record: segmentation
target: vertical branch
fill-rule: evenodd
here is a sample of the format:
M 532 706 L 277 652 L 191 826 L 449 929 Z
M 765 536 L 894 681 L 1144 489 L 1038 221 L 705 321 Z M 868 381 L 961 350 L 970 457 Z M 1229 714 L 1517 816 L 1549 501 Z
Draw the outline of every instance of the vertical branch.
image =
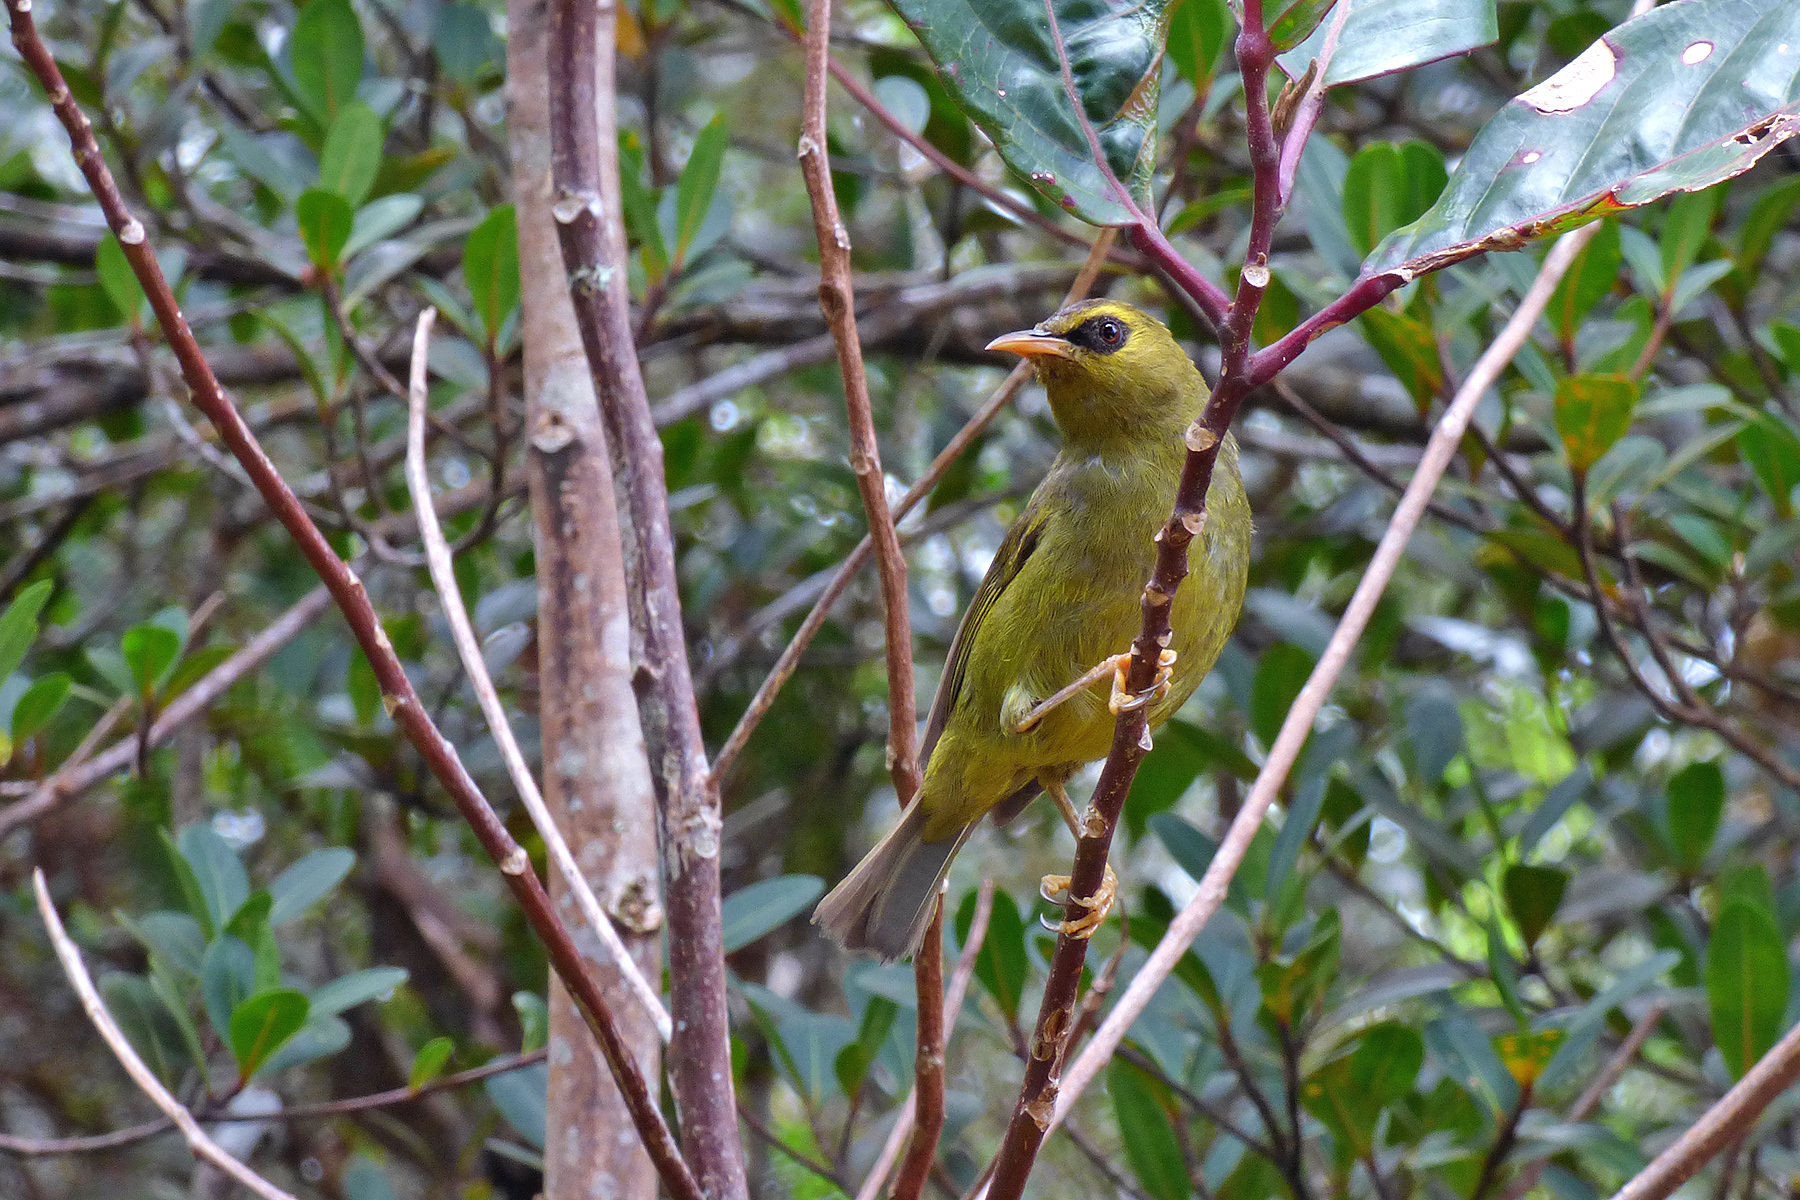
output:
M 457 807 L 501 873 L 528 923 L 543 943 L 552 967 L 573 993 L 628 1102 L 633 1122 L 668 1190 L 686 1200 L 700 1200 L 701 1193 L 680 1154 L 641 1071 L 627 1053 L 616 1019 L 532 870 L 528 854 L 510 835 L 426 710 L 390 642 L 357 574 L 337 555 L 261 447 L 250 427 L 219 383 L 183 315 L 140 222 L 129 212 L 95 139 L 92 126 L 73 97 L 55 61 L 35 29 L 30 0 L 5 0 L 15 46 L 46 92 L 71 141 L 74 156 L 143 290 L 198 408 L 205 413 L 262 498 L 327 587 L 371 665 L 387 711 Z
M 844 388 L 851 445 L 850 462 L 869 522 L 884 601 L 890 721 L 889 767 L 901 805 L 909 804 L 918 787 L 917 724 L 906 585 L 907 567 L 888 504 L 856 321 L 848 234 L 842 221 L 830 175 L 827 141 L 826 99 L 831 0 L 810 0 L 806 40 L 806 78 L 798 156 L 810 199 L 820 257 L 820 304 L 835 341 Z
M 636 353 L 629 309 L 627 253 L 622 217 L 614 95 L 616 9 L 612 0 L 554 0 L 550 9 L 549 65 L 552 202 L 570 293 L 603 418 L 622 524 L 630 529 L 624 540 L 633 665 L 632 679 L 656 791 L 664 877 L 674 1035 L 670 1045 L 671 1081 L 680 1117 L 684 1149 L 706 1195 L 715 1200 L 739 1200 L 748 1195 L 733 1090 L 720 907 L 721 816 L 703 744 L 686 651 L 660 439 L 655 429 Z
M 934 1162 L 945 1121 L 945 1026 L 942 955 L 944 904 L 940 893 L 923 943 L 914 957 L 917 1016 L 913 1104 L 914 1128 L 892 1195 L 892 1200 L 919 1200 Z
M 509 0 L 508 9 L 507 131 L 519 244 L 526 471 L 535 526 L 539 646 L 541 740 L 543 744 L 542 779 L 546 801 L 644 973 L 659 980 L 662 923 L 655 826 L 656 800 L 632 687 L 624 554 L 606 438 L 562 266 L 552 205 L 547 6 L 532 0 Z M 653 1200 L 658 1184 L 641 1149 L 618 1136 L 625 1100 L 576 1027 L 580 1018 L 564 988 L 556 987 L 549 997 L 549 1044 L 560 1049 L 548 1082 L 545 1200 L 586 1198 L 597 1179 L 611 1180 L 619 1200 Z M 634 1055 L 647 1077 L 656 1078 L 660 1048 L 657 1028 L 621 1003 L 621 1022 Z M 612 962 L 589 962 L 609 996 L 626 987 Z M 569 889 L 551 888 L 560 912 L 575 899 Z

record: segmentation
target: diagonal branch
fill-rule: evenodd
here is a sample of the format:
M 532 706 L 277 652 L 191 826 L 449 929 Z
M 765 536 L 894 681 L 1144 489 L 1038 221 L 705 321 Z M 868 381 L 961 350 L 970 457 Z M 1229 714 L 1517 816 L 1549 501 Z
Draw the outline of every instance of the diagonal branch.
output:
M 164 1087 L 136 1052 L 106 1008 L 83 963 L 79 950 L 67 934 L 51 899 L 42 869 L 33 869 L 33 884 L 37 905 L 58 958 L 87 1015 L 132 1080 L 180 1130 L 195 1156 L 215 1166 L 243 1187 L 266 1200 L 296 1200 L 292 1196 L 246 1166 L 211 1139 L 186 1107 Z
M 654 1096 L 630 1054 L 603 995 L 531 867 L 528 854 L 509 833 L 427 711 L 390 642 L 359 576 L 338 556 L 262 448 L 206 361 L 152 250 L 143 224 L 130 213 L 98 146 L 91 123 L 75 101 L 51 53 L 35 29 L 29 0 L 5 0 L 15 46 L 44 88 L 71 141 L 74 156 L 149 301 L 166 340 L 178 360 L 195 405 L 203 411 L 337 603 L 372 668 L 387 711 L 453 801 L 501 873 L 530 926 L 543 943 L 552 967 L 577 1001 L 630 1106 L 636 1127 L 666 1186 L 684 1200 L 700 1200 L 702 1193 L 675 1145 Z
M 449 545 L 444 536 L 433 505 L 424 452 L 428 343 L 437 310 L 428 307 L 418 318 L 409 388 L 408 443 L 405 474 L 417 517 L 427 563 L 462 664 L 515 787 L 562 878 L 576 898 L 588 924 L 604 946 L 635 996 L 652 1018 L 665 1044 L 673 1034 L 671 1022 L 655 988 L 647 981 L 606 914 L 548 808 L 513 733 L 510 722 L 490 676 L 457 581 Z

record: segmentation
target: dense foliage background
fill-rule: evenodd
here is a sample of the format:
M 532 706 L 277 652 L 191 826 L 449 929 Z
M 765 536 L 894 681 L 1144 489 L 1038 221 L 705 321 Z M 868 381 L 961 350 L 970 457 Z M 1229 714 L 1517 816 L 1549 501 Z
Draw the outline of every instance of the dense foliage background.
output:
M 1497 1196 L 1527 1186 L 1577 1200 L 1617 1187 L 1800 1016 L 1787 947 L 1800 922 L 1800 582 L 1799 186 L 1788 145 L 1733 182 L 1608 220 L 1493 395 L 1230 900 L 1038 1170 L 1039 1196 Z M 211 1186 L 169 1136 L 75 1154 L 28 1154 L 35 1139 L 106 1133 L 152 1117 L 76 1008 L 30 902 L 29 868 L 40 865 L 117 1014 L 151 1062 L 196 1109 L 259 1112 L 399 1088 L 543 1046 L 545 963 L 486 860 L 385 714 L 368 666 L 235 466 L 190 419 L 183 388 L 43 99 L 14 56 L 0 55 L 0 591 L 6 769 L 0 785 L 0 1129 L 0 1192 L 27 1197 L 172 1196 Z M 533 530 L 522 477 L 518 280 L 503 81 L 505 15 L 469 0 L 64 0 L 35 10 L 217 368 L 316 517 L 360 563 L 395 647 L 490 796 L 512 797 L 416 555 L 399 464 L 405 414 L 380 372 L 403 373 L 413 317 L 436 304 L 433 473 L 491 667 L 530 746 L 537 695 Z M 864 532 L 798 168 L 800 58 L 782 0 L 649 0 L 621 12 L 619 108 L 641 357 L 659 408 L 690 641 L 708 742 L 723 742 L 829 572 Z M 1125 979 L 1188 894 L 1369 556 L 1434 413 L 1534 276 L 1531 249 L 1455 266 L 1322 340 L 1253 404 L 1239 431 L 1258 527 L 1250 602 L 1219 667 L 1144 765 L 1117 846 L 1124 912 L 1095 942 L 1098 977 Z M 757 1194 L 825 1197 L 860 1180 L 912 1075 L 911 973 L 846 959 L 798 918 L 892 820 L 879 594 L 869 573 L 852 587 L 726 778 L 724 850 L 736 1061 Z M 858 0 L 838 12 L 835 55 L 893 118 L 985 184 L 958 184 L 844 93 L 833 94 L 831 153 L 855 252 L 877 426 L 896 495 L 1002 378 L 983 344 L 1057 306 L 1093 232 L 1024 190 L 948 96 L 895 13 Z M 1491 47 L 1333 93 L 1277 239 L 1259 337 L 1267 342 L 1342 289 L 1380 237 L 1424 211 L 1484 120 L 1626 16 L 1623 0 L 1506 0 Z M 257 1166 L 304 1196 L 531 1195 L 544 1138 L 543 1064 L 396 1104 L 236 1127 Z M 1036 880 L 1067 862 L 1072 842 L 1046 806 L 965 851 L 951 883 L 954 955 L 986 878 L 997 890 L 972 994 L 952 1043 L 943 1196 L 970 1185 L 1008 1117 L 1048 946 Z M 1224 0 L 1179 0 L 1158 116 L 1157 197 L 1178 249 L 1213 276 L 1242 249 L 1249 173 Z M 916 663 L 927 698 L 959 613 L 1057 443 L 1040 391 L 1026 390 L 909 519 Z M 1696 1184 L 1719 1197 L 1786 1194 L 1800 1161 L 1786 1101 Z M 305 605 L 269 658 L 173 731 L 157 715 L 295 605 Z M 51 804 L 20 809 L 105 715 L 128 751 L 118 770 Z M 1210 372 L 1219 353 L 1158 281 L 1126 264 L 1096 286 L 1164 314 Z M 272 988 L 301 996 L 295 1033 L 269 1056 L 233 1032 L 247 995 Z M 1638 1022 L 1649 1037 L 1586 1113 L 1571 1106 Z

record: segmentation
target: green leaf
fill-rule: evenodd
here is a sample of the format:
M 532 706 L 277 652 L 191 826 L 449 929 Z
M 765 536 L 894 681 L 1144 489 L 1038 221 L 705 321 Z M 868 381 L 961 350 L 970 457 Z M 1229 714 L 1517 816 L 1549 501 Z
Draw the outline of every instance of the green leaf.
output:
M 349 0 L 311 0 L 301 9 L 286 44 L 296 90 L 309 115 L 322 127 L 329 127 L 341 109 L 353 102 L 362 77 L 364 58 L 364 34 Z
M 1359 327 L 1368 341 L 1412 397 L 1417 408 L 1422 412 L 1428 411 L 1431 400 L 1441 392 L 1445 382 L 1442 361 L 1432 327 L 1426 322 L 1406 313 L 1395 312 L 1384 305 L 1378 305 L 1361 314 Z
M 330 124 L 320 156 L 320 187 L 341 197 L 354 209 L 367 197 L 381 165 L 385 132 L 381 119 L 365 104 L 353 102 L 341 106 Z
M 484 1081 L 484 1089 L 490 1100 L 517 1132 L 540 1150 L 545 1146 L 548 1073 L 547 1064 L 537 1063 L 529 1067 L 491 1077 Z
M 1225 5 L 1218 0 L 1176 0 L 1170 10 L 1166 50 L 1181 76 L 1198 87 L 1212 77 L 1232 29 L 1232 22 Z
M 628 234 L 640 247 L 647 279 L 652 284 L 660 282 L 669 272 L 668 256 L 657 215 L 657 200 L 644 183 L 643 155 L 634 133 L 622 130 L 619 136 L 620 150 L 621 204 Z
M 329 893 L 347 874 L 355 862 L 355 853 L 347 848 L 333 847 L 315 851 L 298 860 L 282 871 L 270 885 L 269 892 L 273 901 L 269 919 L 271 925 L 278 926 L 296 918 Z
M 1125 1157 L 1146 1196 L 1154 1200 L 1187 1200 L 1192 1190 L 1180 1144 L 1170 1117 L 1171 1104 L 1163 1085 L 1124 1058 L 1115 1058 L 1108 1067 L 1107 1084 L 1124 1148 Z
M 720 177 L 722 160 L 728 141 L 723 114 L 718 114 L 702 128 L 677 182 L 674 257 L 677 270 L 684 261 L 710 210 Z
M 1431 207 L 1444 187 L 1447 176 L 1441 155 L 1425 142 L 1414 140 L 1403 144 L 1373 143 L 1360 150 L 1350 163 L 1345 178 L 1342 210 L 1354 246 L 1365 255 L 1390 232 L 1417 219 Z
M 134 1048 L 164 1083 L 175 1085 L 179 1080 L 189 1060 L 180 1029 L 148 980 L 136 975 L 113 972 L 100 977 L 98 988 L 106 1008 Z
M 1063 52 L 1059 53 L 1046 6 L 1033 3 L 992 5 L 983 0 L 895 0 L 895 7 L 924 44 L 946 86 L 994 143 L 1009 166 L 1058 206 L 1096 225 L 1124 225 L 1149 208 L 1166 0 L 1116 7 L 1057 2 L 1055 12 Z M 1105 154 L 1105 169 L 1097 164 L 1089 138 L 1090 129 Z M 1065 61 L 1075 88 L 1072 96 L 1063 80 Z
M 1601 228 L 1583 247 L 1558 285 L 1547 311 L 1564 346 L 1573 347 L 1582 322 L 1598 302 L 1610 293 L 1618 283 L 1622 262 L 1619 224 L 1610 220 L 1602 223 Z
M 1413 273 L 1434 270 L 1489 249 L 1515 249 L 1528 240 L 1553 236 L 1602 216 L 1680 191 L 1697 191 L 1740 174 L 1800 130 L 1800 78 L 1787 57 L 1800 38 L 1800 7 L 1783 0 L 1690 0 L 1653 9 L 1617 27 L 1556 74 L 1507 104 L 1476 136 L 1437 204 L 1417 222 L 1392 234 L 1365 262 L 1364 274 L 1383 274 L 1405 265 Z
M 809 908 L 823 891 L 823 880 L 813 875 L 788 875 L 758 882 L 737 891 L 723 900 L 721 917 L 724 952 L 730 954 L 757 940 Z
M 1265 747 L 1272 745 L 1288 711 L 1315 664 L 1313 656 L 1303 649 L 1288 642 L 1278 642 L 1267 648 L 1259 660 L 1253 683 L 1251 721 L 1252 730 Z
M 1464 751 L 1465 730 L 1454 692 L 1440 680 L 1429 680 L 1408 697 L 1403 710 L 1406 741 L 1418 779 L 1428 787 L 1436 787 L 1452 761 Z
M 1671 846 L 1677 863 L 1684 871 L 1692 872 L 1700 867 L 1711 849 L 1721 822 L 1725 796 L 1723 772 L 1717 762 L 1695 762 L 1678 771 L 1670 778 L 1667 789 L 1667 818 Z
M 255 992 L 255 956 L 250 947 L 238 938 L 222 935 L 213 940 L 203 957 L 201 975 L 201 994 L 206 1013 L 215 1030 L 224 1038 L 228 1033 L 232 1014 L 240 1003 Z
M 489 339 L 496 340 L 503 325 L 519 302 L 520 276 L 516 220 L 514 206 L 507 204 L 494 207 L 465 240 L 463 259 L 464 278 L 477 314 Z
M 122 922 L 153 956 L 160 957 L 169 968 L 186 977 L 198 978 L 201 973 L 206 942 L 198 922 L 186 913 L 163 910 L 150 913 L 133 921 L 121 915 Z
M 1752 278 L 1758 273 L 1775 237 L 1786 225 L 1796 205 L 1800 205 L 1800 176 L 1777 181 L 1759 194 L 1746 214 L 1740 227 L 1737 253 L 1734 257 L 1740 270 Z
M 47 600 L 54 585 L 51 580 L 43 580 L 28 587 L 19 593 L 0 617 L 0 681 L 11 675 L 20 665 L 39 632 L 38 615 Z
M 263 1064 L 263 1072 L 272 1074 L 336 1054 L 349 1045 L 351 1038 L 350 1028 L 344 1021 L 335 1016 L 314 1011 L 304 1026 Z
M 1710 234 L 1723 196 L 1723 188 L 1715 187 L 1702 192 L 1690 192 L 1676 196 L 1670 203 L 1658 244 L 1661 254 L 1665 286 L 1672 286 L 1695 262 Z
M 1800 438 L 1787 420 L 1771 413 L 1755 413 L 1738 432 L 1736 442 L 1741 457 L 1750 468 L 1779 515 L 1785 520 L 1793 516 L 1793 492 L 1796 485 L 1800 485 Z
M 1028 970 L 1028 962 L 1025 941 L 1026 927 L 1017 904 L 1007 892 L 995 892 L 988 928 L 976 961 L 976 977 L 1010 1021 L 1016 1019 Z M 955 921 L 959 940 L 965 942 L 972 924 L 975 897 L 971 892 L 960 907 Z
M 312 1011 L 317 1014 L 335 1015 L 358 1005 L 384 996 L 407 981 L 407 970 L 395 967 L 377 967 L 356 971 L 332 981 L 314 990 L 310 996 Z
M 10 737 L 15 746 L 42 730 L 55 716 L 67 700 L 71 687 L 71 678 L 63 672 L 55 672 L 37 679 L 19 698 L 11 714 Z
M 1351 6 L 1325 73 L 1325 85 L 1335 87 L 1397 72 L 1459 54 L 1493 42 L 1498 38 L 1498 16 L 1493 0 L 1343 0 Z M 1322 21 L 1300 45 L 1279 57 L 1278 63 L 1291 80 L 1300 78 L 1312 60 L 1321 57 L 1331 21 Z
M 1288 0 L 1285 5 L 1277 1 L 1266 13 L 1268 35 L 1278 51 L 1285 51 L 1300 44 L 1317 28 L 1325 13 L 1333 7 L 1335 0 Z
M 250 895 L 250 885 L 242 863 L 230 845 L 207 823 L 199 822 L 184 827 L 179 833 L 178 844 L 181 856 L 190 868 L 212 930 L 222 930 Z
M 254 948 L 269 929 L 270 893 L 265 890 L 259 889 L 252 893 L 231 917 L 224 928 L 225 934 L 238 938 Z
M 1554 866 L 1512 864 L 1502 877 L 1502 893 L 1527 948 L 1532 947 L 1550 924 L 1561 903 L 1569 878 L 1567 872 Z
M 408 1086 L 415 1090 L 439 1076 L 447 1063 L 454 1049 L 454 1041 L 446 1036 L 439 1036 L 426 1043 L 415 1056 L 408 1077 Z
M 1783 943 L 1770 914 L 1740 899 L 1732 899 L 1721 908 L 1707 949 L 1705 981 L 1715 1041 L 1728 1068 L 1739 1078 L 1772 1046 L 1779 1035 L 1788 997 L 1789 977 Z
M 115 235 L 108 231 L 101 239 L 96 249 L 96 268 L 102 288 L 124 321 L 128 323 L 141 319 L 147 304 L 147 299 L 133 269 Z
M 146 623 L 128 629 L 121 637 L 120 650 L 140 697 L 153 697 L 181 654 L 181 638 L 175 632 L 161 625 Z
M 451 78 L 465 85 L 474 85 L 489 65 L 501 58 L 504 52 L 485 10 L 476 4 L 455 3 L 445 5 L 440 9 L 432 38 L 432 45 L 440 66 Z
M 1559 379 L 1555 395 L 1555 423 L 1564 445 L 1571 472 L 1583 477 L 1606 451 L 1625 434 L 1631 424 L 1640 389 L 1636 380 L 1624 375 L 1577 375 Z
M 291 1038 L 306 1024 L 309 1008 L 307 996 L 291 988 L 274 988 L 259 992 L 241 1002 L 231 1013 L 229 1031 L 229 1045 L 239 1066 L 240 1079 L 248 1080 Z
M 302 194 L 295 203 L 295 216 L 300 235 L 312 263 L 320 269 L 329 271 L 336 266 L 353 230 L 354 214 L 350 203 L 336 193 L 318 189 L 310 189 Z M 328 3 L 332 0 L 314 0 L 314 3 Z
M 522 1034 L 521 1041 L 521 1053 L 530 1053 L 544 1046 L 548 1039 L 548 1008 L 543 998 L 531 991 L 521 991 L 513 993 L 512 1002 L 520 1020 Z
M 342 258 L 347 262 L 372 245 L 389 238 L 412 223 L 423 209 L 423 201 L 419 196 L 408 193 L 385 195 L 365 205 L 355 213 L 350 236 L 340 252 Z

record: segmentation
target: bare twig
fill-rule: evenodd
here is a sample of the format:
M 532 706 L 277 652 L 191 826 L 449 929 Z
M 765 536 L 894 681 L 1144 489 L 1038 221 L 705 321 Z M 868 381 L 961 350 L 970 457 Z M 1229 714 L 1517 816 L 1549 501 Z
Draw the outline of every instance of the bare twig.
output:
M 242 1186 L 266 1200 L 294 1200 L 291 1194 L 273 1184 L 224 1150 L 205 1133 L 191 1112 L 174 1097 L 141 1059 L 106 1008 L 85 967 L 78 948 L 67 935 L 51 899 L 42 869 L 33 869 L 33 885 L 38 907 L 58 958 L 87 1015 L 132 1080 L 181 1132 L 195 1156 L 215 1166 Z
M 563 880 L 573 893 L 589 925 L 609 953 L 634 995 L 653 1019 L 665 1044 L 673 1033 L 670 1019 L 655 988 L 644 977 L 598 900 L 550 812 L 513 733 L 509 719 L 488 672 L 457 581 L 449 547 L 434 511 L 424 455 L 424 415 L 427 393 L 427 347 L 437 310 L 428 307 L 418 318 L 410 380 L 406 477 L 417 515 L 427 563 L 462 664 L 515 787 Z
M 735 1106 L 720 903 L 721 800 L 707 761 L 688 661 L 665 480 L 663 448 L 654 424 L 638 359 L 631 315 L 614 100 L 616 11 L 612 3 L 552 0 L 548 64 L 554 216 L 576 316 L 603 420 L 626 536 L 627 594 L 633 637 L 633 681 L 658 805 L 674 1030 L 668 1061 L 686 1155 L 703 1193 L 712 1200 L 744 1200 L 748 1192 Z
M 1089 1043 L 1065 1073 L 1048 1125 L 1059 1123 L 1081 1093 L 1101 1071 L 1155 991 L 1222 902 L 1231 879 L 1305 743 L 1317 715 L 1343 669 L 1394 572 L 1438 482 L 1456 452 L 1477 403 L 1529 337 L 1533 325 L 1576 255 L 1599 227 L 1593 225 L 1564 236 L 1552 247 L 1538 276 L 1499 335 L 1478 360 L 1442 417 L 1357 589 L 1321 657 L 1290 710 L 1258 776 L 1193 897 L 1180 912 Z
M 953 1031 L 955 1022 L 961 1011 L 990 919 L 995 888 L 991 878 L 984 878 L 977 893 L 977 899 L 968 934 L 959 956 L 944 1003 L 949 1031 Z M 856 1193 L 856 1200 L 878 1200 L 889 1173 L 909 1140 L 915 1120 L 916 1091 L 905 1101 L 884 1145 L 862 1186 Z
M 180 364 L 194 403 L 204 412 L 337 603 L 374 672 L 386 710 L 416 748 L 497 866 L 532 929 L 543 943 L 552 966 L 580 1005 L 630 1107 L 636 1127 L 666 1186 L 683 1200 L 700 1200 L 702 1192 L 679 1153 L 651 1090 L 628 1052 L 606 1000 L 531 867 L 529 855 L 509 833 L 423 705 L 392 646 L 360 579 L 334 550 L 275 467 L 209 367 L 149 244 L 145 228 L 128 210 L 95 139 L 92 126 L 73 97 L 51 53 L 35 29 L 29 0 L 5 0 L 15 46 L 46 92 L 69 137 L 76 160 L 147 297 L 166 340 Z

